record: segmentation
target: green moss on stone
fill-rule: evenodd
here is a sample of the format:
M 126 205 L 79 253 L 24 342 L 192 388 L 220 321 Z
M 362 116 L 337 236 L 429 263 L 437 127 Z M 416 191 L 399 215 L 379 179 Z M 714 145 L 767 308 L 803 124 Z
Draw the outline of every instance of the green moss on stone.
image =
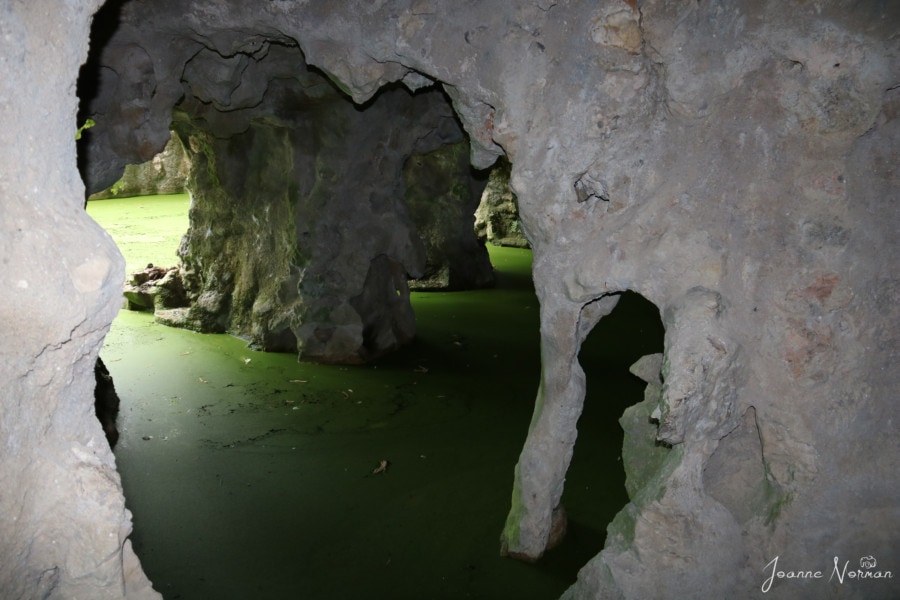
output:
M 680 445 L 667 450 L 664 458 L 653 473 L 647 473 L 650 477 L 644 482 L 643 487 L 636 489 L 634 493 L 629 492 L 631 500 L 614 518 L 607 529 L 607 538 L 606 547 L 621 550 L 630 547 L 634 541 L 636 519 L 645 506 L 662 498 L 666 491 L 666 483 L 671 474 L 680 464 L 683 458 L 683 446 Z M 626 466 L 626 477 L 630 477 L 629 472 Z
M 510 548 L 516 549 L 519 545 L 520 533 L 520 525 L 525 513 L 525 507 L 522 499 L 520 466 L 516 464 L 514 472 L 514 483 L 511 498 L 511 507 L 501 537 L 501 541 L 504 551 Z
M 784 492 L 780 490 L 775 486 L 769 485 L 766 490 L 766 500 L 769 504 L 765 523 L 767 525 L 774 525 L 780 516 L 783 510 L 793 502 L 795 495 L 791 492 Z
M 650 416 L 660 403 L 662 388 L 658 383 L 647 383 L 643 401 L 626 409 L 619 421 L 624 432 L 622 454 L 622 461 L 626 476 L 626 489 L 631 500 L 615 517 L 608 527 L 607 547 L 621 549 L 629 547 L 634 542 L 634 530 L 637 516 L 647 504 L 661 499 L 665 493 L 667 480 L 683 459 L 683 447 L 679 445 L 673 448 L 660 444 L 657 440 L 658 425 L 650 420 Z M 665 373 L 667 364 L 664 360 L 662 368 Z
M 645 390 L 645 396 L 643 401 L 626 409 L 619 421 L 624 433 L 622 454 L 623 465 L 626 473 L 626 489 L 632 498 L 656 476 L 671 450 L 657 441 L 657 425 L 650 421 L 650 416 L 659 405 L 662 389 L 658 384 L 649 383 Z

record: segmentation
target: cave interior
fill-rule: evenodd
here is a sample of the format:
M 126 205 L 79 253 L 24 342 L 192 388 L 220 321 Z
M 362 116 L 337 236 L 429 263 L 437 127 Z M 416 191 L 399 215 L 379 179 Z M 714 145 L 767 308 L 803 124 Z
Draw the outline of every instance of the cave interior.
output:
M 327 368 L 367 368 L 414 351 L 419 342 L 412 290 L 446 293 L 504 292 L 502 268 L 495 271 L 474 215 L 493 180 L 515 197 L 515 231 L 530 247 L 537 347 L 522 443 L 510 466 L 504 519 L 494 529 L 505 564 L 528 566 L 551 562 L 571 518 L 563 502 L 579 429 L 595 374 L 621 357 L 591 350 L 592 335 L 634 302 L 651 314 L 658 339 L 629 366 L 645 397 L 599 420 L 618 419 L 627 502 L 609 521 L 601 550 L 587 560 L 562 598 L 650 598 L 746 596 L 896 598 L 898 438 L 893 427 L 900 292 L 897 184 L 900 155 L 900 4 L 866 0 L 847 7 L 829 2 L 632 0 L 453 3 L 436 0 L 386 0 L 372 3 L 211 0 L 15 0 L 0 6 L 1 128 L 14 142 L 0 147 L 2 215 L 4 369 L 0 432 L 5 448 L 0 468 L 0 593 L 10 598 L 159 598 L 132 545 L 132 521 L 117 464 L 92 406 L 96 360 L 122 303 L 123 259 L 112 240 L 85 212 L 85 198 L 118 182 L 126 166 L 150 162 L 175 134 L 189 157 L 190 223 L 178 249 L 180 299 L 157 293 L 153 318 L 184 331 L 235 335 L 252 348 Z M 827 570 L 859 565 L 850 578 L 794 577 Z M 764 571 L 781 558 L 785 571 Z

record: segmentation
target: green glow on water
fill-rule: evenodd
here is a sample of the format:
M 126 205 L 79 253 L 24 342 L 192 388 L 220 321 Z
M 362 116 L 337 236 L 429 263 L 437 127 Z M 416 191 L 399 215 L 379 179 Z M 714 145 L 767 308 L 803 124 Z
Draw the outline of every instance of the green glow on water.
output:
M 191 200 L 187 194 L 93 200 L 88 202 L 87 213 L 110 233 L 126 260 L 126 274 L 141 270 L 149 263 L 161 266 L 174 266 L 178 260 L 176 251 L 188 226 L 188 210 Z
M 625 407 L 641 400 L 643 385 L 625 370 L 639 355 L 659 351 L 661 331 L 639 299 L 626 301 L 592 333 L 581 355 L 590 389 L 564 497 L 571 524 L 566 541 L 534 566 L 499 557 L 499 538 L 510 504 L 514 467 L 530 421 L 539 378 L 538 304 L 530 282 L 531 253 L 527 250 L 490 248 L 500 281 L 496 289 L 453 293 L 413 293 L 419 335 L 413 344 L 368 366 L 344 367 L 298 363 L 294 355 L 253 352 L 240 340 L 227 335 L 202 335 L 155 324 L 148 313 L 120 312 L 101 351 L 122 399 L 117 462 L 135 525 L 133 544 L 155 586 L 165 597 L 182 599 L 555 598 L 574 582 L 578 569 L 602 548 L 606 526 L 627 500 L 619 455 L 623 437 L 616 421 Z M 186 228 L 187 196 L 91 201 L 88 211 L 118 242 L 130 265 L 174 264 L 174 250 Z M 391 462 L 385 474 L 372 474 L 382 459 Z

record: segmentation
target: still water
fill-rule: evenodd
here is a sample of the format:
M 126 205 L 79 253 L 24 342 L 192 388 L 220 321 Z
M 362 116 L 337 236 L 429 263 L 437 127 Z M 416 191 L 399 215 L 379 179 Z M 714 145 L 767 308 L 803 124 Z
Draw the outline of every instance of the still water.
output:
M 620 457 L 622 434 L 617 422 L 624 408 L 641 400 L 644 384 L 626 371 L 643 354 L 662 351 L 662 331 L 656 308 L 632 294 L 590 334 L 580 357 L 588 377 L 588 395 L 563 500 L 570 517 L 566 542 L 533 565 L 499 557 L 499 537 L 509 506 L 514 467 L 528 428 L 539 378 L 538 305 L 530 280 L 531 253 L 523 249 L 489 248 L 499 281 L 495 290 L 412 293 L 419 337 L 411 346 L 366 366 L 342 367 L 298 363 L 294 355 L 251 352 L 242 340 L 226 335 L 203 335 L 155 324 L 150 314 L 121 310 L 101 352 L 121 398 L 120 437 L 115 453 L 134 527 L 133 544 L 148 575 L 167 600 L 290 599 L 552 599 L 575 581 L 578 569 L 603 547 L 606 525 L 627 501 Z M 150 263 L 174 265 L 176 248 L 187 225 L 188 196 L 91 201 L 87 211 L 111 233 L 133 271 Z

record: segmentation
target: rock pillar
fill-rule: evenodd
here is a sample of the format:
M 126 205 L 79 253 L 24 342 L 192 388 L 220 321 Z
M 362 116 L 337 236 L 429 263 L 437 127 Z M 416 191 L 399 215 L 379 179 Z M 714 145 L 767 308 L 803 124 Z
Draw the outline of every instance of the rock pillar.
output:
M 261 80 L 257 104 L 242 113 L 244 126 L 214 127 L 228 112 L 200 101 L 212 98 L 223 104 L 231 99 L 200 71 L 188 68 L 190 89 L 199 95 L 182 103 L 176 125 L 192 155 L 190 228 L 180 250 L 186 287 L 193 302 L 182 324 L 203 331 L 229 331 L 246 337 L 253 346 L 266 350 L 297 351 L 302 359 L 338 363 L 361 363 L 408 342 L 416 335 L 407 279 L 421 277 L 429 260 L 433 270 L 452 274 L 442 287 L 484 285 L 493 278 L 485 249 L 477 243 L 471 223 L 480 188 L 467 163 L 468 147 L 444 95 L 438 90 L 409 91 L 401 87 L 382 92 L 361 109 L 316 72 L 304 70 L 293 79 Z M 272 48 L 256 68 L 271 76 L 303 61 L 298 49 Z M 427 210 L 439 206 L 456 214 L 455 219 L 438 219 Z M 461 229 L 441 243 L 434 242 L 452 228 Z M 228 61 L 208 51 L 205 62 Z M 417 207 L 421 229 L 411 215 L 409 206 Z
M 0 5 L 0 105 L 0 128 L 8 142 L 0 145 L 0 252 L 4 262 L 0 283 L 0 433 L 0 595 L 4 598 L 159 598 L 144 575 L 130 545 L 131 515 L 126 509 L 114 458 L 94 412 L 94 366 L 102 341 L 119 306 L 124 263 L 110 237 L 84 213 L 84 188 L 76 167 L 75 138 L 77 101 L 74 92 L 79 66 L 86 56 L 90 15 L 100 2 L 16 0 Z

